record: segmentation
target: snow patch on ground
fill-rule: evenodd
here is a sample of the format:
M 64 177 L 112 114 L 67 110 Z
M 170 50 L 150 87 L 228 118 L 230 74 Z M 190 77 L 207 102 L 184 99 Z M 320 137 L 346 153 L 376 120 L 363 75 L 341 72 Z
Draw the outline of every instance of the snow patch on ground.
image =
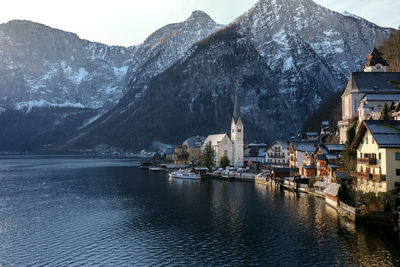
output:
M 102 112 L 100 113 L 95 116 L 90 118 L 83 123 L 81 127 L 79 127 L 79 130 L 85 128 L 94 122 L 98 119 L 107 112 Z
M 114 67 L 113 70 L 114 74 L 119 77 L 122 78 L 126 75 L 128 70 L 128 66 L 124 66 L 119 68 Z

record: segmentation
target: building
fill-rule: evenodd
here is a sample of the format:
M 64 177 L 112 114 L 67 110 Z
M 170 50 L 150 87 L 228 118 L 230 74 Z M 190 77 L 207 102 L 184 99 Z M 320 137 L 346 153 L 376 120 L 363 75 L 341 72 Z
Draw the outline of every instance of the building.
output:
M 203 150 L 204 150 L 206 145 L 210 143 L 215 152 L 215 159 L 214 157 L 215 166 L 219 166 L 219 160 L 223 155 L 228 156 L 229 159 L 232 164 L 233 146 L 233 144 L 231 140 L 227 134 L 218 134 L 216 135 L 209 135 L 204 142 L 202 149 Z
M 232 166 L 237 167 L 243 167 L 244 163 L 244 144 L 243 140 L 244 134 L 244 126 L 241 117 L 239 95 L 238 82 L 237 82 L 235 98 L 234 111 L 231 124 L 231 139 L 227 134 L 223 134 L 213 135 L 208 136 L 204 142 L 201 150 L 203 151 L 206 145 L 211 142 L 211 144 L 215 151 L 215 160 L 216 166 L 219 166 L 219 160 L 224 154 L 228 157 Z
M 290 157 L 289 149 L 290 145 L 288 142 L 282 141 L 275 141 L 267 148 L 265 158 L 265 162 L 270 165 L 285 166 L 289 166 L 289 155 Z
M 351 146 L 352 148 L 357 150 L 357 170 L 356 174 L 357 180 L 357 190 L 364 192 L 387 192 L 400 187 L 400 121 L 381 121 L 369 120 L 362 123 Z
M 304 163 L 307 157 L 312 155 L 319 143 L 305 142 L 297 142 L 294 141 L 290 143 L 289 150 L 289 166 L 292 168 L 300 168 Z
M 253 164 L 259 164 L 257 165 L 263 164 L 261 165 L 265 164 L 266 160 L 266 152 L 265 152 L 268 147 L 268 145 L 263 143 L 259 144 L 258 144 L 253 143 L 246 146 L 245 145 L 244 154 L 244 160 L 247 164 L 249 166 Z
M 387 62 L 382 58 L 382 54 L 375 47 L 368 56 L 365 64 L 361 72 L 355 72 L 351 73 L 348 83 L 342 96 L 342 120 L 338 122 L 338 126 L 340 134 L 340 143 L 344 144 L 346 141 L 346 132 L 350 125 L 350 122 L 361 113 L 363 118 L 369 116 L 371 112 L 380 112 L 383 107 L 382 103 L 389 102 L 388 98 L 393 98 L 394 101 L 393 95 L 400 95 L 400 90 L 395 89 L 396 85 L 389 81 L 400 81 L 400 72 L 386 72 Z M 376 95 L 377 95 L 387 95 L 380 101 Z M 379 101 L 381 106 L 379 107 Z
M 206 138 L 207 137 L 199 136 L 191 136 L 193 137 L 189 137 L 188 139 L 184 141 L 182 146 L 186 149 L 189 155 L 188 156 L 189 161 L 193 163 L 194 163 L 200 159 L 201 157 L 201 148 Z

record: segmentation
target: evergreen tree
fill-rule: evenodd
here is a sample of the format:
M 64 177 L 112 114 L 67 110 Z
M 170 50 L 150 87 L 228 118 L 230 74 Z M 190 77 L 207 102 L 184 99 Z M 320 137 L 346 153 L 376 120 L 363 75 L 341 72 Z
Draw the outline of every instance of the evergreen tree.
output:
M 389 120 L 389 108 L 386 102 L 384 105 L 383 111 L 382 109 L 381 120 Z
M 224 169 L 228 166 L 229 166 L 230 162 L 229 158 L 225 155 L 221 157 L 219 163 L 220 163 L 220 167 Z
M 201 165 L 208 168 L 210 170 L 215 166 L 215 162 L 214 160 L 215 156 L 215 152 L 212 146 L 210 141 L 209 143 L 207 143 L 205 148 L 201 156 Z

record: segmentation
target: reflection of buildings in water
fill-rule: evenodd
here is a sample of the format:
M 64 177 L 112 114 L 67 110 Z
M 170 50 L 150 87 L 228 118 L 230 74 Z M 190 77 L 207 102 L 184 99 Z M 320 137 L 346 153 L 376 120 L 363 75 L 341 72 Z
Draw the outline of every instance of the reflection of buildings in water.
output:
M 394 263 L 393 258 L 393 253 L 397 254 L 400 252 L 389 249 L 393 246 L 393 242 L 398 242 L 399 239 L 393 241 L 392 231 L 385 229 L 380 226 L 369 226 L 367 230 L 365 227 L 357 227 L 355 231 L 351 231 L 347 234 L 344 229 L 340 229 L 340 231 L 344 231 L 339 235 L 339 243 L 344 253 L 351 262 L 346 262 L 345 265 L 362 265 L 368 262 L 368 266 L 399 266 L 400 262 Z
M 254 183 L 255 187 L 255 191 L 259 197 L 261 197 L 264 201 L 267 197 L 268 193 L 268 188 L 266 188 L 270 186 L 267 185 L 258 183 Z
M 239 238 L 243 232 L 247 225 L 245 221 L 246 217 L 246 198 L 252 194 L 254 194 L 254 190 L 248 190 L 251 188 L 250 184 L 245 183 L 213 181 L 211 190 L 210 188 L 210 208 L 212 216 L 211 221 L 215 228 L 224 232 L 228 231 L 230 234 Z

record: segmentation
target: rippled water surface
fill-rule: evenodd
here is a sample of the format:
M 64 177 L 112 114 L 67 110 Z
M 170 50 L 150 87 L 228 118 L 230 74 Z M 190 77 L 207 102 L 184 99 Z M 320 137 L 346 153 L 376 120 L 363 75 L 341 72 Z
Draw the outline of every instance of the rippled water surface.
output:
M 331 265 L 400 266 L 400 246 L 398 234 L 381 227 L 356 226 L 342 218 L 322 201 L 303 194 L 296 194 L 251 183 L 235 182 L 224 182 L 215 180 L 193 181 L 169 180 L 166 173 L 151 173 L 137 169 L 138 162 L 131 160 L 90 159 L 78 157 L 30 157 L 26 156 L 4 157 L 0 158 L 0 265 L 46 265 L 50 266 L 65 265 L 71 266 L 84 265 L 200 265 L 249 265 L 253 264 L 272 265 Z

